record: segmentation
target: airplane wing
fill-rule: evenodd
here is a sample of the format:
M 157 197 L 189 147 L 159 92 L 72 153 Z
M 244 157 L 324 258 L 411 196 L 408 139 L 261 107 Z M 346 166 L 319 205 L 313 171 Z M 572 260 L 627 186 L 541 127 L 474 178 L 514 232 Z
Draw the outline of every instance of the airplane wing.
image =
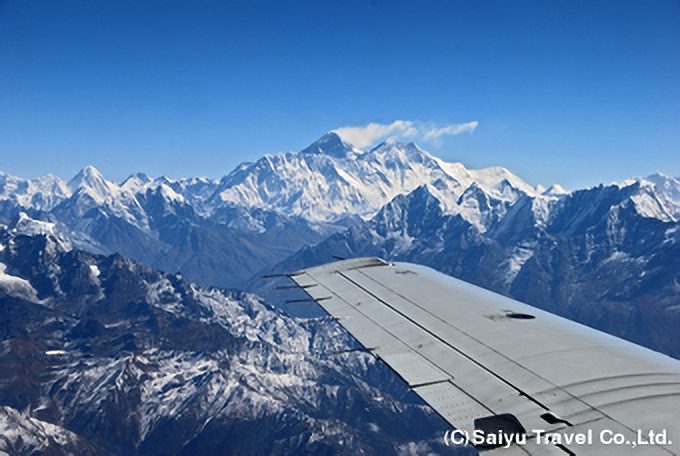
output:
M 480 449 L 509 454 L 631 454 L 680 455 L 680 361 L 442 274 L 426 267 L 405 263 L 389 263 L 376 258 L 360 258 L 333 263 L 294 273 L 289 276 L 357 339 L 365 347 L 391 367 L 417 394 L 457 430 L 446 434 L 447 441 L 461 442 L 466 436 Z

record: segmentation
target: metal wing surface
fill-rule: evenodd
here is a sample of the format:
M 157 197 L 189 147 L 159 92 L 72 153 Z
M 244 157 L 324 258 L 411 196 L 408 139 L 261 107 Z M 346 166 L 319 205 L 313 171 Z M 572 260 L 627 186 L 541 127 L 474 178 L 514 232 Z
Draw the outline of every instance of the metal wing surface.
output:
M 376 258 L 362 258 L 337 262 L 291 274 L 291 278 L 356 338 L 364 346 L 390 366 L 416 393 L 454 427 L 473 434 L 476 428 L 487 435 L 520 429 L 525 431 L 526 442 L 495 450 L 515 454 L 680 454 L 680 361 L 480 288 L 422 266 L 404 263 L 388 263 Z M 546 434 L 558 433 L 548 442 Z M 591 436 L 585 443 L 580 435 Z

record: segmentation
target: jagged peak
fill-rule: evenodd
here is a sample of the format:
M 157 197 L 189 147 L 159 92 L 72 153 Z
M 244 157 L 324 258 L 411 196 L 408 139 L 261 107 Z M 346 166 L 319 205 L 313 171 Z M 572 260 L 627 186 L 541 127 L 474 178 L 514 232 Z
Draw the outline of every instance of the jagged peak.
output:
M 457 205 L 461 205 L 467 200 L 473 199 L 482 202 L 488 202 L 489 196 L 485 190 L 474 180 L 464 191 L 460 196 L 456 202 Z
M 175 191 L 171 186 L 165 183 L 161 182 L 156 188 L 153 192 L 163 197 L 164 199 L 175 202 L 184 202 L 185 200 L 183 196 Z
M 345 158 L 349 152 L 351 152 L 355 150 L 354 146 L 342 140 L 342 139 L 335 131 L 330 131 L 317 140 L 308 147 L 302 150 L 300 154 L 323 154 L 338 158 Z
M 74 193 L 81 188 L 93 188 L 98 189 L 110 187 L 110 184 L 98 170 L 93 165 L 89 165 L 80 170 L 78 174 L 68 182 L 67 186 Z
M 119 186 L 124 190 L 128 190 L 136 193 L 146 185 L 152 183 L 153 179 L 146 174 L 142 172 L 137 172 L 127 177 Z
M 404 199 L 410 203 L 416 202 L 430 204 L 435 204 L 443 210 L 447 205 L 441 191 L 440 191 L 433 185 L 429 183 L 420 186 L 404 196 Z
M 666 175 L 666 174 L 659 172 L 650 175 L 645 178 L 648 180 L 660 179 L 665 180 L 678 180 L 677 176 L 674 178 Z
M 432 184 L 428 183 L 419 186 L 410 193 L 411 196 L 421 198 L 427 198 L 434 197 L 436 190 Z
M 14 216 L 7 226 L 12 232 L 31 236 L 36 235 L 40 235 L 55 234 L 55 224 L 48 222 L 33 219 L 24 212 L 20 212 Z
M 642 180 L 653 183 L 656 186 L 661 190 L 673 190 L 676 192 L 680 192 L 680 178 L 668 176 L 662 173 L 655 173 L 648 176 Z
M 558 184 L 553 184 L 547 189 L 541 192 L 541 195 L 546 196 L 557 196 L 569 194 L 569 192 L 567 191 L 562 187 Z
M 124 185 L 129 182 L 132 181 L 141 182 L 139 183 L 145 184 L 153 181 L 153 179 L 146 174 L 142 172 L 137 172 L 128 176 L 120 185 Z
M 93 177 L 98 177 L 103 178 L 103 175 L 92 165 L 88 165 L 86 166 L 80 170 L 76 177 L 80 176 Z
M 380 209 L 376 215 L 377 219 L 382 218 L 390 217 L 389 214 L 402 211 L 409 207 L 430 207 L 434 206 L 444 211 L 445 205 L 441 198 L 440 193 L 435 187 L 430 184 L 423 184 L 406 194 L 402 194 L 398 195 Z
M 427 153 L 416 144 L 417 143 L 412 142 L 406 143 L 397 141 L 390 137 L 373 148 L 370 152 L 386 151 L 390 150 L 399 149 L 409 151 L 415 151 L 423 153 Z
M 67 251 L 72 249 L 71 243 L 58 229 L 56 223 L 35 219 L 31 217 L 24 212 L 18 212 L 10 221 L 7 225 L 7 229 L 12 236 L 23 235 L 32 237 L 41 236 L 46 236 L 54 245 L 58 250 Z

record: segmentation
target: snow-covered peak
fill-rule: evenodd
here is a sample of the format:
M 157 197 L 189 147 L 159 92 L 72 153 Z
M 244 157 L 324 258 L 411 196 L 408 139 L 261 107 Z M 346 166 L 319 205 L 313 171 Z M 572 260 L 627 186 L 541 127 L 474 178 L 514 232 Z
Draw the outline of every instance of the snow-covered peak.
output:
M 394 148 L 401 149 L 417 147 L 414 143 L 405 143 L 397 141 L 390 137 L 385 140 L 374 147 L 368 152 L 371 153 L 378 151 L 389 151 Z
M 366 153 L 364 158 L 372 158 L 383 157 L 391 159 L 397 159 L 404 163 L 408 161 L 423 164 L 427 164 L 431 161 L 433 162 L 428 164 L 433 167 L 435 159 L 430 154 L 423 150 L 413 142 L 409 143 L 405 143 L 396 141 L 391 138 L 389 138 Z
M 166 200 L 171 202 L 180 203 L 184 203 L 185 201 L 184 197 L 180 194 L 176 192 L 173 188 L 168 185 L 162 183 L 157 186 L 157 192 Z
M 500 199 L 506 200 L 508 194 L 506 193 L 509 187 L 519 190 L 531 196 L 536 196 L 538 193 L 536 189 L 528 184 L 505 168 L 499 166 L 475 170 L 469 170 L 470 177 L 476 181 L 480 187 L 491 193 Z
M 131 175 L 124 180 L 119 186 L 123 189 L 135 193 L 139 192 L 142 188 L 152 182 L 154 180 L 144 173 L 139 172 Z
M 431 184 L 447 207 L 451 206 L 470 185 L 475 183 L 493 198 L 511 202 L 522 192 L 536 196 L 538 191 L 507 170 L 499 167 L 480 170 L 468 170 L 460 163 L 448 163 L 431 155 L 413 143 L 401 143 L 390 139 L 365 153 L 342 141 L 336 133 L 330 132 L 299 153 L 267 155 L 253 164 L 244 164 L 222 179 L 214 195 L 206 201 L 206 213 L 211 213 L 223 206 L 237 205 L 274 211 L 287 215 L 300 216 L 312 222 L 333 222 L 350 214 L 370 219 L 384 205 L 397 196 L 407 194 L 421 186 Z
M 80 171 L 68 184 L 68 187 L 73 194 L 80 190 L 85 190 L 92 196 L 96 198 L 98 196 L 105 200 L 107 195 L 118 193 L 119 187 L 115 184 L 106 180 L 102 174 L 97 169 L 92 166 L 87 166 Z
M 508 193 L 510 187 L 533 196 L 537 195 L 538 191 L 508 170 L 502 167 L 493 167 L 480 169 L 476 170 L 472 169 L 467 169 L 462 163 L 449 163 L 439 159 L 436 159 L 447 174 L 461 184 L 461 188 L 465 189 L 474 183 L 488 193 L 497 198 L 505 200 L 509 199 L 514 199 L 514 192 Z
M 490 204 L 489 195 L 475 182 L 473 182 L 458 199 L 457 204 L 463 211 L 474 210 L 478 212 L 486 212 L 491 208 Z
M 657 173 L 646 177 L 645 180 L 653 183 L 657 187 L 658 191 L 662 193 L 664 197 L 676 207 L 676 210 L 680 210 L 680 179 L 667 176 L 661 173 Z
M 432 185 L 445 205 L 450 208 L 473 182 L 492 198 L 513 202 L 521 191 L 532 196 L 540 193 L 504 168 L 497 167 L 471 171 L 459 163 L 448 163 L 431 155 L 413 143 L 402 143 L 389 139 L 370 150 L 363 151 L 346 142 L 335 132 L 331 131 L 300 152 L 264 156 L 255 163 L 244 163 L 219 181 L 202 178 L 175 179 L 160 177 L 154 180 L 142 173 L 133 174 L 120 184 L 108 181 L 92 166 L 85 167 L 67 185 L 54 178 L 55 201 L 45 201 L 21 190 L 27 182 L 0 175 L 0 195 L 9 194 L 25 208 L 51 209 L 58 205 L 61 212 L 70 211 L 75 218 L 80 217 L 95 207 L 129 221 L 144 231 L 149 229 L 144 211 L 137 200 L 150 189 L 155 190 L 163 186 L 161 192 L 168 201 L 179 201 L 182 197 L 200 216 L 209 217 L 225 208 L 241 206 L 248 210 L 261 209 L 278 213 L 284 216 L 300 216 L 311 222 L 334 222 L 351 217 L 371 218 L 384 205 L 399 195 L 405 195 L 423 185 Z
M 625 180 L 621 184 L 613 183 L 612 185 L 622 189 L 628 187 L 637 186 L 637 190 L 630 198 L 633 202 L 637 211 L 642 215 L 649 218 L 655 218 L 665 221 L 675 221 L 680 219 L 680 181 L 676 178 L 671 178 L 660 173 L 656 173 L 645 178 L 637 177 Z
M 69 197 L 71 193 L 65 181 L 56 176 L 50 175 L 36 178 L 31 180 L 27 180 L 0 172 L 0 200 L 11 200 L 25 208 L 33 208 L 47 211 L 63 200 Z
M 541 195 L 546 196 L 557 196 L 569 194 L 565 189 L 558 184 L 552 184 L 548 189 L 541 192 L 540 191 Z
M 667 222 L 676 221 L 677 208 L 659 191 L 655 185 L 648 181 L 640 181 L 640 189 L 634 194 L 630 198 L 639 214 L 648 218 L 653 218 Z
M 48 193 L 60 197 L 68 197 L 70 194 L 67 184 L 60 178 L 49 174 L 46 176 L 42 176 L 31 180 L 30 182 L 36 192 Z
M 199 186 L 204 187 L 202 186 L 207 186 L 214 185 L 217 181 L 204 177 L 193 177 L 189 178 L 181 179 L 185 187 Z
M 21 234 L 29 236 L 46 235 L 55 235 L 55 224 L 48 222 L 31 219 L 25 212 L 21 212 L 8 224 L 8 229 L 17 234 Z
M 0 289 L 9 295 L 21 298 L 33 302 L 39 302 L 38 293 L 29 281 L 8 270 L 8 258 L 16 254 L 16 238 L 23 236 L 34 238 L 44 236 L 44 241 L 41 245 L 39 255 L 49 258 L 72 249 L 71 243 L 58 232 L 54 223 L 36 220 L 21 212 L 14 217 L 8 224 L 0 226 L 0 252 L 9 252 L 9 257 L 5 254 L 0 266 Z
M 114 182 L 109 181 L 95 168 L 90 165 L 83 169 L 68 183 L 69 188 L 74 194 L 60 205 L 57 209 L 61 216 L 70 221 L 71 223 L 80 218 L 89 211 L 96 208 L 100 211 L 122 219 L 144 231 L 149 230 L 147 217 L 135 196 L 135 178 L 126 180 L 129 185 L 123 187 Z M 136 191 L 146 188 L 143 186 Z M 144 179 L 137 176 L 139 180 Z
M 331 131 L 327 133 L 308 147 L 300 152 L 303 154 L 323 154 L 342 159 L 346 157 L 349 152 L 359 151 L 350 144 L 343 141 L 337 133 Z

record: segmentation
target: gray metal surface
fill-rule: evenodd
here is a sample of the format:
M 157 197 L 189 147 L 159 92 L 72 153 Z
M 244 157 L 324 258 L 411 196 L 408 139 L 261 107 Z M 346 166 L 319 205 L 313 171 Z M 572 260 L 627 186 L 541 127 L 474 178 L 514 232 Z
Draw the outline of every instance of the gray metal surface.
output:
M 457 429 L 474 432 L 474 419 L 509 413 L 513 414 L 527 431 L 527 443 L 496 450 L 515 454 L 680 454 L 680 362 L 671 358 L 447 276 L 426 267 L 403 263 L 387 263 L 374 257 L 342 261 L 306 270 L 291 277 L 300 286 L 316 285 L 305 290 L 362 344 L 383 360 L 408 383 L 411 388 Z M 540 433 L 558 432 L 563 436 L 558 445 L 546 441 Z M 649 442 L 649 431 L 657 435 L 666 435 L 666 445 Z M 591 436 L 586 443 L 564 442 L 580 434 Z M 624 439 L 624 443 L 605 443 L 613 436 Z M 545 419 L 547 413 L 556 419 Z

